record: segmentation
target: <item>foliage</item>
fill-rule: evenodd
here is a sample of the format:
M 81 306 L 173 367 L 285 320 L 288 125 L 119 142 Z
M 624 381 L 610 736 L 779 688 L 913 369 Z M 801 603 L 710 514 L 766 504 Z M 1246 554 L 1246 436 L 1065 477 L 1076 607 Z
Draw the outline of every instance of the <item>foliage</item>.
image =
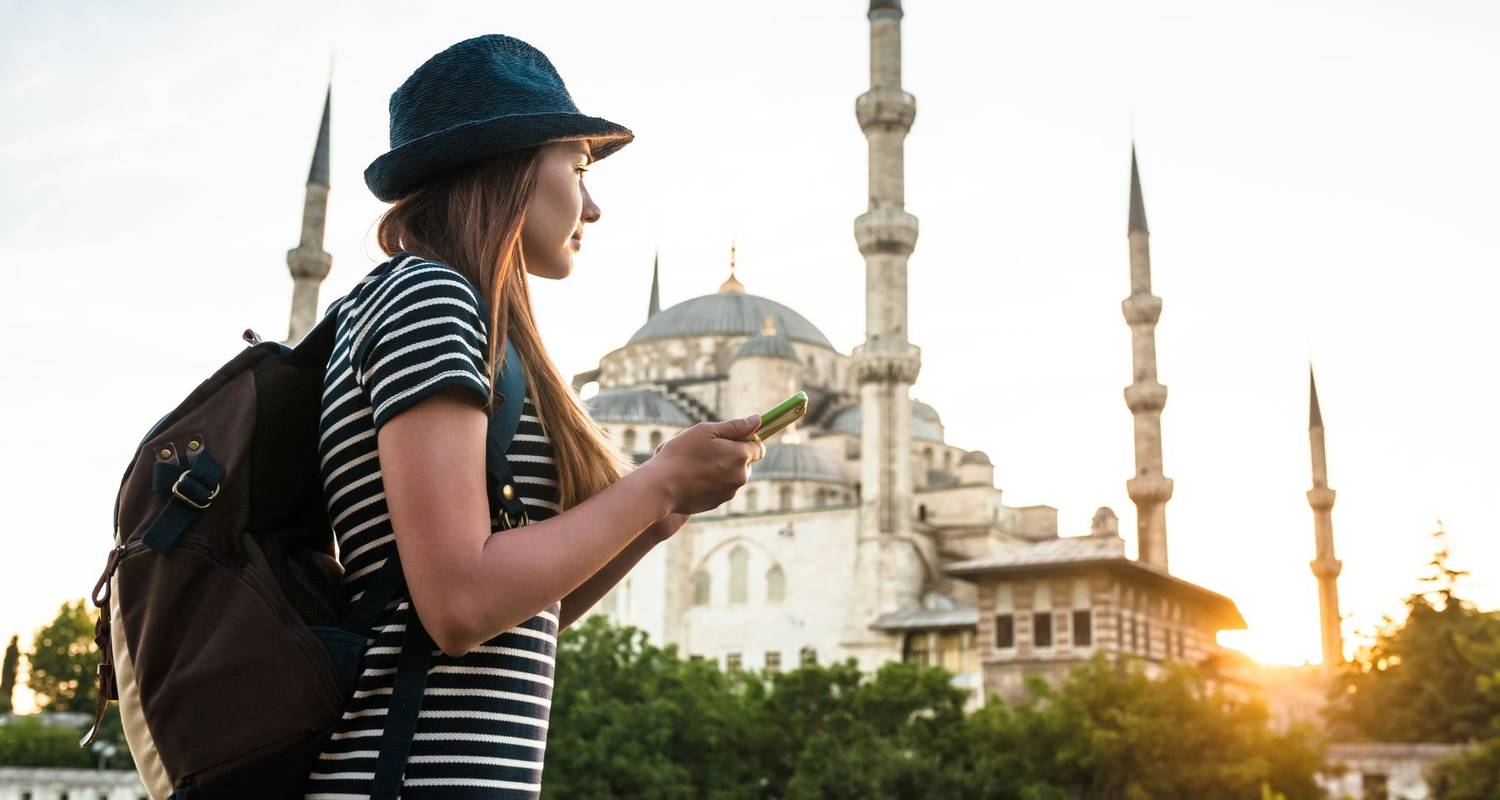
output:
M 945 669 L 890 662 L 873 674 L 861 674 L 852 660 L 782 673 L 722 673 L 710 662 L 678 659 L 675 647 L 657 648 L 638 629 L 617 627 L 595 615 L 562 635 L 544 781 L 545 796 L 573 798 L 678 798 L 823 800 L 967 797 L 1025 800 L 1270 797 L 1292 800 L 1320 797 L 1312 777 L 1324 764 L 1320 740 L 1308 729 L 1273 732 L 1264 705 L 1216 688 L 1188 667 L 1173 667 L 1157 680 L 1131 665 L 1096 658 L 1055 690 L 1034 682 L 1030 701 L 1013 706 L 995 701 L 965 716 L 965 695 Z
M 84 599 L 62 605 L 55 620 L 34 633 L 32 651 L 27 654 L 29 669 L 28 686 L 36 695 L 39 708 L 50 711 L 75 711 L 93 713 L 96 707 L 97 685 L 96 669 L 101 659 L 93 640 L 96 617 L 88 608 Z
M 13 716 L 7 724 L 0 725 L 0 766 L 19 767 L 62 767 L 87 768 L 95 765 L 95 755 L 78 747 L 80 733 L 71 725 L 46 725 L 35 715 Z
M 1436 533 L 1437 547 L 1422 589 L 1406 599 L 1407 617 L 1400 625 L 1387 619 L 1374 642 L 1363 648 L 1344 669 L 1333 687 L 1328 712 L 1329 720 L 1339 738 L 1387 742 L 1467 742 L 1496 734 L 1495 722 L 1500 713 L 1500 694 L 1492 686 L 1500 676 L 1500 613 L 1481 611 L 1457 594 L 1457 582 L 1466 574 L 1451 567 L 1442 529 Z
M 1311 728 L 1295 727 L 1280 733 L 1272 730 L 1265 705 L 1256 699 L 1238 699 L 1185 665 L 1170 665 L 1160 678 L 1151 678 L 1128 662 L 1111 662 L 1100 656 L 1076 670 L 1056 689 L 1036 680 L 1030 684 L 1031 700 L 1014 706 L 991 702 L 967 719 L 965 742 L 976 759 L 963 770 L 974 777 L 965 795 L 1030 800 L 1073 798 L 1241 798 L 1273 793 L 1291 800 L 1321 797 L 1313 777 L 1323 766 L 1322 743 Z
M 13 697 L 19 660 L 18 635 L 13 635 L 4 653 L 3 663 L 0 667 L 0 713 L 10 713 L 13 709 Z

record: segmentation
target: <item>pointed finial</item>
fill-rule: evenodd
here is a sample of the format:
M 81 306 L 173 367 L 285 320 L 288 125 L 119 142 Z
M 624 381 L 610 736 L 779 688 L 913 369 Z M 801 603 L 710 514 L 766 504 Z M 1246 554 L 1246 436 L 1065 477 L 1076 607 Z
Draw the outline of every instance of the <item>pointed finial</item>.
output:
M 325 96 L 325 102 L 316 145 L 308 177 L 308 184 L 314 183 L 329 187 L 329 151 L 331 100 L 331 78 Z
M 1129 218 L 1129 232 L 1141 231 L 1148 232 L 1144 204 L 1134 143 L 1132 141 L 1131 154 L 1131 180 Z
M 744 288 L 743 284 L 739 282 L 735 276 L 736 260 L 736 243 L 732 242 L 731 247 L 730 270 L 730 275 L 721 285 L 718 292 L 725 293 L 744 293 Z
M 659 251 L 654 258 L 653 267 L 653 274 L 650 295 L 648 314 L 648 320 L 655 315 L 660 312 L 659 289 Z
M 1310 429 L 1317 428 L 1322 428 L 1323 424 L 1312 365 L 1310 363 L 1309 368 L 1310 390 L 1310 408 L 1309 425 Z

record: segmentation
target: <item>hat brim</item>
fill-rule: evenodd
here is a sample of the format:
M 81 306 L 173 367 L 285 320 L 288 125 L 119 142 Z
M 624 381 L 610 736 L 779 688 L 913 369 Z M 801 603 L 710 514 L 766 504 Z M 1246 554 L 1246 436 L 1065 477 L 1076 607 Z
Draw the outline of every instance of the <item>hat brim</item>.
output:
M 509 115 L 462 124 L 415 139 L 387 152 L 373 161 L 364 172 L 365 183 L 375 196 L 386 203 L 394 201 L 425 180 L 459 166 L 503 152 L 569 140 L 589 140 L 593 162 L 606 157 L 633 140 L 635 134 L 627 128 L 604 119 L 575 113 L 542 113 L 523 115 Z

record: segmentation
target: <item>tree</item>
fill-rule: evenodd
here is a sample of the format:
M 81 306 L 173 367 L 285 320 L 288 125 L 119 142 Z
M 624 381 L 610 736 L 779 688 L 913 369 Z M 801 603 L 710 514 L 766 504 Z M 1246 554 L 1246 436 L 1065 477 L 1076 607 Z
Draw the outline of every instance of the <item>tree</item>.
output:
M 13 698 L 19 659 L 18 635 L 13 635 L 4 653 L 3 663 L 0 667 L 0 713 L 7 713 L 13 711 Z
M 574 798 L 710 798 L 714 800 L 915 800 L 936 797 L 982 797 L 1000 800 L 1146 800 L 1150 798 L 1268 798 L 1306 800 L 1321 796 L 1313 778 L 1323 765 L 1322 741 L 1307 727 L 1275 732 L 1263 703 L 1222 692 L 1189 666 L 1174 667 L 1161 679 L 1151 679 L 1135 666 L 1098 657 L 1055 690 L 1034 681 L 1031 701 L 1013 706 L 995 700 L 965 717 L 965 694 L 944 668 L 889 662 L 873 674 L 861 674 L 853 660 L 771 674 L 747 671 L 724 675 L 711 662 L 678 659 L 675 647 L 653 647 L 642 632 L 594 616 L 560 636 L 544 786 L 544 796 Z
M 74 727 L 65 725 L 47 725 L 35 715 L 15 716 L 8 724 L 0 725 L 0 765 L 11 767 L 60 767 L 87 768 L 95 765 L 94 755 L 78 747 L 79 733 Z
M 1440 527 L 1434 535 L 1437 547 L 1423 580 L 1424 587 L 1406 599 L 1407 618 L 1399 623 L 1386 618 L 1373 643 L 1365 647 L 1345 666 L 1332 689 L 1327 717 L 1340 738 L 1386 742 L 1467 742 L 1493 735 L 1495 718 L 1500 714 L 1500 692 L 1486 691 L 1484 680 L 1500 671 L 1500 613 L 1481 611 L 1457 593 L 1457 584 L 1466 573 L 1451 567 L 1444 531 Z
M 101 659 L 94 642 L 95 615 L 90 613 L 86 600 L 80 599 L 62 605 L 55 620 L 34 633 L 32 651 L 27 655 L 29 667 L 28 687 L 36 694 L 39 708 L 49 711 L 63 711 L 94 712 L 97 700 L 97 667 Z
M 1324 762 L 1322 742 L 1309 727 L 1294 727 L 1282 733 L 1272 730 L 1265 705 L 1256 698 L 1240 699 L 1218 688 L 1192 667 L 1170 664 L 1162 677 L 1153 680 L 1129 662 L 1112 662 L 1101 655 L 1077 669 L 1056 689 L 1037 679 L 1029 683 L 1030 701 L 1012 706 L 992 701 L 965 720 L 962 738 L 967 752 L 960 770 L 970 781 L 962 795 L 1012 800 L 1192 798 L 1241 798 L 1277 794 L 1291 800 L 1322 797 L 1314 779 Z

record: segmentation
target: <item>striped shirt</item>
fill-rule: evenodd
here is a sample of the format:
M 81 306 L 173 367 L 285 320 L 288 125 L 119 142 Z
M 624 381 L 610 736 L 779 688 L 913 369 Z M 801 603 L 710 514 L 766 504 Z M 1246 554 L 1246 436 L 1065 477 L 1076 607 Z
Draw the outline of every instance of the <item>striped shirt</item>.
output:
M 377 267 L 328 313 L 337 315 L 335 345 L 325 372 L 319 447 L 325 500 L 337 539 L 346 595 L 354 602 L 396 547 L 384 492 L 376 442 L 377 428 L 440 389 L 459 386 L 482 402 L 488 395 L 486 308 L 467 280 L 450 267 L 403 253 Z M 560 602 L 457 658 L 435 649 L 403 781 L 402 800 L 430 798 L 539 798 L 552 687 Z M 369 796 L 405 626 L 413 617 L 409 593 L 403 592 L 380 613 L 375 642 L 366 652 L 353 698 L 312 769 L 306 800 L 352 800 Z M 536 410 L 528 397 L 508 455 L 517 489 L 535 522 L 559 511 L 554 454 Z

